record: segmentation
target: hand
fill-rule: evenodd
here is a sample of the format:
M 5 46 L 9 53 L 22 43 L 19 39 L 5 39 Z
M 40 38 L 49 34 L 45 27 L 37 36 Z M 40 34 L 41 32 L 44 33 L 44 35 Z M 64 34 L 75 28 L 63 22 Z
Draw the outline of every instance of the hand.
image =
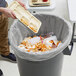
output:
M 26 9 L 26 8 L 25 4 L 21 1 L 23 0 L 16 0 L 20 5 Z
M 16 19 L 16 17 L 12 10 L 11 10 L 8 8 L 3 8 L 3 12 L 5 16 L 6 17 L 10 17 L 14 19 Z

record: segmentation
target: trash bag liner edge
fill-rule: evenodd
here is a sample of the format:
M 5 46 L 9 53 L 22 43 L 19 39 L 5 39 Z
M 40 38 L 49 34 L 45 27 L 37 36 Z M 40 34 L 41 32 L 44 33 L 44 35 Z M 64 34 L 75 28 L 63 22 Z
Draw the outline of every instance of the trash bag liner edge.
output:
M 30 60 L 30 61 L 43 61 L 43 60 L 47 60 L 47 59 L 51 58 L 59 54 L 61 52 L 68 46 L 71 40 L 71 37 L 72 37 L 72 27 L 71 24 L 67 21 L 65 19 L 58 17 L 58 18 L 62 19 L 67 25 L 69 27 L 69 33 L 67 38 L 64 43 L 62 44 L 62 46 L 57 47 L 56 49 L 53 49 L 54 50 L 48 51 L 48 52 L 44 52 L 42 54 L 29 54 L 29 53 L 26 53 L 21 51 L 20 49 L 18 49 L 18 47 L 15 46 L 11 43 L 11 46 L 13 47 L 16 54 L 23 59 Z M 10 28 L 9 36 L 11 36 L 11 31 L 12 29 Z M 11 42 L 11 37 L 9 37 L 10 41 Z M 43 14 L 44 16 L 45 14 Z M 54 14 L 53 16 L 55 16 Z M 23 54 L 25 54 L 24 56 Z M 22 52 L 22 55 L 21 55 Z M 57 16 L 56 16 L 57 17 Z M 11 26 L 12 27 L 12 26 Z

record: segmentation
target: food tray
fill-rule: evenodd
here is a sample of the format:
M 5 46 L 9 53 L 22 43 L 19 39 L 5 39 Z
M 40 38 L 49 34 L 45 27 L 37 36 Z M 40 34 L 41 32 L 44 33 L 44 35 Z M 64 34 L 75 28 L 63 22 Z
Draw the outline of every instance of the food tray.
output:
M 50 6 L 51 2 L 50 4 L 50 0 L 46 1 L 48 2 L 43 2 L 43 0 L 39 0 L 36 2 L 32 2 L 32 0 L 29 0 L 29 6 L 34 7 L 35 7 L 39 6 L 37 7 L 42 6 Z
M 25 25 L 34 32 L 37 33 L 41 25 L 41 21 L 40 21 L 35 17 L 28 11 L 23 8 L 17 1 L 13 1 L 8 7 L 10 9 L 14 12 L 17 18 Z

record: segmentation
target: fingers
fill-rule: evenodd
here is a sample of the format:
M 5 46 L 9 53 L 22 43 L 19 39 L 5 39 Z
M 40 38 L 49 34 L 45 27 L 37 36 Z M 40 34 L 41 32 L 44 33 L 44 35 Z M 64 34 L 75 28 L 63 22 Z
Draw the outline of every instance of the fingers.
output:
M 9 14 L 8 12 L 8 17 L 10 17 L 14 19 L 16 19 L 16 16 L 15 15 L 11 10 Z
M 4 11 L 3 12 L 5 16 L 6 17 L 10 17 L 14 19 L 16 19 L 16 17 L 13 11 L 7 8 L 3 8 Z
M 13 19 L 16 19 L 15 15 L 14 17 L 12 13 L 11 16 Z
M 17 1 L 20 5 L 26 9 L 26 7 L 24 3 L 20 1 Z
M 12 12 L 11 11 L 12 18 L 15 19 L 16 19 L 16 15 Z
M 25 6 L 23 3 L 19 1 L 18 3 L 23 7 Z
M 26 10 L 27 10 L 25 5 L 24 8 Z

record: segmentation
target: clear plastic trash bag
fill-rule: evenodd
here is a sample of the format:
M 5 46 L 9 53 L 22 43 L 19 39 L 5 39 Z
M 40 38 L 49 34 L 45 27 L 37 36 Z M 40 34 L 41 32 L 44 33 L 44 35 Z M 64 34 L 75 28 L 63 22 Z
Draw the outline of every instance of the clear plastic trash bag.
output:
M 41 61 L 49 59 L 56 56 L 57 55 L 63 51 L 69 44 L 71 40 L 72 34 L 72 25 L 70 23 L 63 19 L 59 17 L 53 15 L 39 14 L 34 15 L 42 22 L 42 24 L 38 33 L 36 34 L 22 24 L 19 20 L 15 20 L 13 24 L 11 26 L 9 33 L 9 39 L 11 44 L 12 50 L 16 53 L 14 54 L 21 58 L 24 59 L 32 61 Z M 27 53 L 24 51 L 19 49 L 18 46 L 25 37 L 27 38 L 29 36 L 39 35 L 43 34 L 41 35 L 49 33 L 52 32 L 56 35 L 57 39 L 61 41 L 62 43 L 62 45 L 56 48 L 51 50 L 52 51 L 46 51 L 41 53 L 35 54 L 37 53 L 30 54 L 32 53 Z

